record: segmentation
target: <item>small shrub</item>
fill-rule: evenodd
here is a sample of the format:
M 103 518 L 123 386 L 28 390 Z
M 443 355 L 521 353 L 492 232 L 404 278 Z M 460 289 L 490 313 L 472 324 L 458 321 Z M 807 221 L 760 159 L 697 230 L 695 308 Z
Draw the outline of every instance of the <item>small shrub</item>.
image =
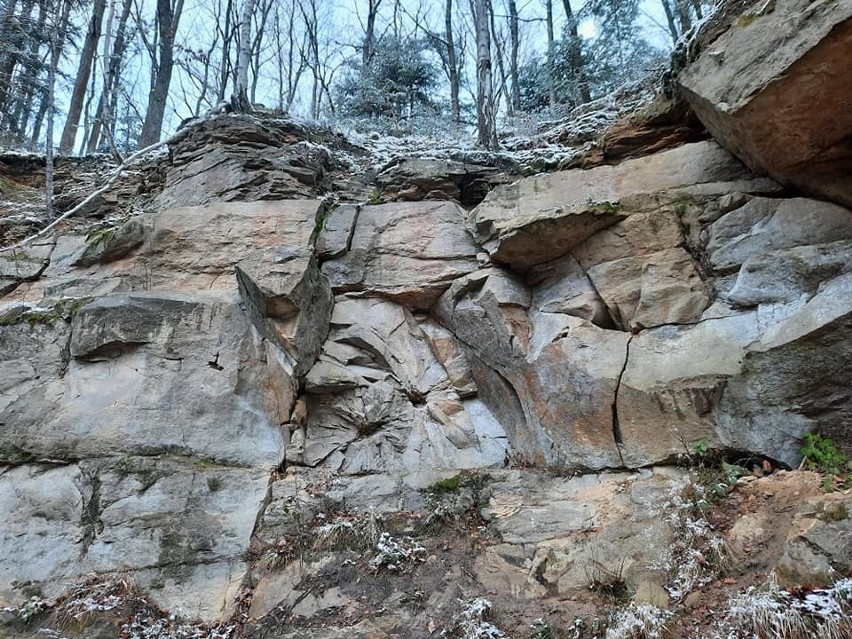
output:
M 624 560 L 613 570 L 596 560 L 592 560 L 585 570 L 590 590 L 607 599 L 614 602 L 623 602 L 629 600 L 633 594 L 624 576 Z
M 852 579 L 845 579 L 836 583 L 832 587 L 794 595 L 781 589 L 773 576 L 762 588 L 753 587 L 731 599 L 723 612 L 724 616 L 716 625 L 713 639 L 735 639 L 741 637 L 757 639 L 808 639 L 812 638 L 839 639 L 852 636 L 852 623 L 849 616 L 852 599 Z
M 821 473 L 825 476 L 823 483 L 823 490 L 835 490 L 848 488 L 852 483 L 852 463 L 837 447 L 834 441 L 815 433 L 811 433 L 804 436 L 805 442 L 801 452 L 806 469 Z

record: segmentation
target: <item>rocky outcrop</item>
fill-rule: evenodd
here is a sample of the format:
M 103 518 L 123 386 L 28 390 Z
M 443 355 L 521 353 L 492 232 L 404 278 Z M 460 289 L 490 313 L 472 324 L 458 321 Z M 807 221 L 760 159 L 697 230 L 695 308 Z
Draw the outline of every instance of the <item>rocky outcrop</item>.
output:
M 385 167 L 377 176 L 376 182 L 384 201 L 454 200 L 465 206 L 474 206 L 480 203 L 487 193 L 497 185 L 507 182 L 507 177 L 495 167 L 482 166 L 449 160 L 434 159 L 402 158 Z
M 280 465 L 289 439 L 286 429 L 302 377 L 316 359 L 328 329 L 332 294 L 309 247 L 318 208 L 317 202 L 291 201 L 173 209 L 139 216 L 111 233 L 89 238 L 67 233 L 43 248 L 44 277 L 29 277 L 4 298 L 0 343 L 4 372 L 0 392 L 0 421 L 2 428 L 0 490 L 9 515 L 1 537 L 0 599 L 11 602 L 21 595 L 15 584 L 35 582 L 46 596 L 56 596 L 64 584 L 92 571 L 130 573 L 164 607 L 190 607 L 209 620 L 229 615 L 247 567 L 244 553 L 266 496 L 269 473 Z M 37 557 L 18 570 L 19 556 Z
M 315 196 L 341 182 L 329 150 L 345 143 L 249 116 L 224 116 L 187 127 L 171 147 L 164 189 L 145 213 L 86 229 L 70 225 L 24 249 L 0 252 L 0 499 L 6 523 L 0 530 L 0 606 L 23 606 L 35 594 L 68 606 L 64 585 L 84 582 L 76 594 L 119 579 L 132 602 L 119 626 L 102 636 L 144 636 L 145 624 L 178 624 L 154 607 L 185 611 L 218 637 L 431 637 L 471 621 L 458 602 L 487 593 L 507 608 L 513 636 L 525 636 L 547 609 L 575 621 L 589 614 L 589 589 L 603 596 L 630 596 L 663 607 L 691 606 L 689 593 L 715 579 L 720 538 L 702 508 L 740 482 L 739 514 L 757 514 L 753 503 L 794 493 L 776 468 L 798 465 L 803 435 L 816 431 L 848 447 L 850 390 L 845 375 L 852 339 L 852 213 L 844 205 L 806 198 L 751 170 L 712 140 L 667 148 L 689 132 L 674 127 L 659 141 L 664 150 L 611 165 L 537 175 L 495 187 L 473 210 L 464 209 L 505 178 L 488 168 L 438 160 L 396 161 L 378 179 L 391 203 L 349 204 Z M 849 570 L 845 497 L 824 498 L 805 480 L 808 504 L 778 503 L 776 515 L 795 511 L 791 526 L 727 527 L 734 551 L 749 557 L 750 534 L 776 549 L 772 567 L 788 581 L 825 582 L 831 570 Z M 704 488 L 674 462 L 728 460 Z M 632 154 L 642 131 L 615 139 L 612 155 Z M 196 625 L 169 636 L 203 636 Z M 834 16 L 828 2 L 808 10 Z
M 170 160 L 162 190 L 155 201 L 160 208 L 200 205 L 219 201 L 254 201 L 312 197 L 330 185 L 334 162 L 325 144 L 335 147 L 353 149 L 344 140 L 324 131 L 313 132 L 285 118 L 260 120 L 246 116 L 231 114 L 204 121 L 200 125 L 186 126 L 170 146 Z
M 806 0 L 779 0 L 775 2 L 751 2 L 745 11 L 732 20 L 730 27 L 710 44 L 679 76 L 679 82 L 695 112 L 713 136 L 752 168 L 765 171 L 782 183 L 794 185 L 808 193 L 832 199 L 848 206 L 852 205 L 852 188 L 849 177 L 852 158 L 848 142 L 852 129 L 852 109 L 850 103 L 852 68 L 852 7 L 846 2 L 810 2 Z
M 449 202 L 425 202 L 371 206 L 343 206 L 331 212 L 326 224 L 330 232 L 321 239 L 320 256 L 332 258 L 323 263 L 322 269 L 336 293 L 357 292 L 388 297 L 415 309 L 427 308 L 455 279 L 475 270 L 478 265 L 476 255 L 479 250 L 463 226 L 464 210 Z

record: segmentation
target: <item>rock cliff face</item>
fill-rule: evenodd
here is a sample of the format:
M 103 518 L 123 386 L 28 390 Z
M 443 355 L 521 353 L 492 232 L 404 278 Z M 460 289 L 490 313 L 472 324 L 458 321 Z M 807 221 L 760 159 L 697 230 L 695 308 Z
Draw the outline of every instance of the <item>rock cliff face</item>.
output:
M 848 447 L 851 391 L 845 375 L 852 342 L 852 211 L 841 179 L 815 180 L 849 170 L 848 157 L 835 153 L 811 173 L 813 151 L 789 143 L 786 125 L 752 129 L 753 117 L 769 122 L 799 109 L 780 66 L 740 90 L 742 105 L 719 93 L 749 79 L 708 68 L 707 52 L 681 76 L 696 111 L 719 141 L 700 141 L 610 165 L 538 175 L 510 183 L 494 169 L 457 163 L 397 162 L 378 177 L 392 202 L 377 205 L 320 201 L 314 195 L 337 180 L 329 152 L 281 127 L 242 116 L 223 116 L 188 130 L 173 147 L 161 189 L 145 212 L 87 234 L 78 224 L 22 249 L 0 251 L 0 500 L 6 521 L 0 531 L 0 605 L 18 605 L 34 593 L 52 599 L 89 574 L 128 575 L 156 606 L 213 622 L 230 618 L 258 637 L 309 636 L 284 619 L 316 620 L 344 609 L 354 636 L 429 636 L 464 592 L 493 592 L 523 609 L 531 601 L 555 601 L 613 575 L 659 605 L 687 595 L 655 561 L 676 551 L 679 528 L 661 515 L 690 480 L 681 469 L 663 467 L 698 449 L 767 460 L 765 464 L 795 467 L 805 433 L 819 432 Z M 377 523 L 406 534 L 475 511 L 486 519 L 471 543 L 474 557 L 431 556 L 386 602 L 394 614 L 356 625 L 390 593 L 359 589 L 358 567 L 335 549 L 322 559 L 299 561 L 299 554 L 366 527 L 379 541 Z M 835 51 L 849 23 L 840 3 L 821 3 L 827 21 L 789 63 L 799 70 L 813 60 L 839 74 Z M 796 573 L 795 549 L 807 547 L 822 574 L 849 561 L 842 551 L 815 549 L 807 524 L 792 532 L 781 571 Z M 821 100 L 848 139 L 844 92 L 836 87 Z M 372 572 L 420 553 L 414 541 L 370 562 Z M 782 186 L 776 179 L 834 198 L 835 202 L 811 199 Z M 405 589 L 421 593 L 416 603 L 392 599 Z M 314 588 L 335 569 L 335 587 Z M 840 148 L 834 132 L 821 148 Z

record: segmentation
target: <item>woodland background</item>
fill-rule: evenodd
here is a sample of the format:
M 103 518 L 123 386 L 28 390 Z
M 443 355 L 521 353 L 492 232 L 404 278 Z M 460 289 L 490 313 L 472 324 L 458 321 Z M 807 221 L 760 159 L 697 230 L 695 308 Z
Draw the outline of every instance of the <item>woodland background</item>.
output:
M 469 136 L 475 129 L 479 145 L 495 149 L 499 131 L 528 117 L 554 118 L 661 67 L 679 41 L 713 9 L 701 0 L 503 0 L 154 0 L 1 0 L 0 5 L 0 144 L 8 148 L 57 150 L 62 154 L 109 152 L 118 157 L 156 142 L 186 119 L 226 106 L 243 111 L 264 107 L 287 114 L 385 134 L 434 133 Z

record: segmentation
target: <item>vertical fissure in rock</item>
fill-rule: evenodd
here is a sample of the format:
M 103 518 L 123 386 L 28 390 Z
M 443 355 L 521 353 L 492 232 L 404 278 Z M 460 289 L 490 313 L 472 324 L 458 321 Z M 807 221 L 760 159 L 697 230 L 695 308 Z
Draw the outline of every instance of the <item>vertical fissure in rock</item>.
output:
M 346 253 L 350 253 L 352 245 L 359 218 L 362 208 L 362 204 L 357 204 L 359 205 L 355 205 L 355 212 L 352 223 L 350 227 L 349 232 L 347 237 L 346 248 Z
M 242 579 L 240 587 L 240 592 L 237 598 L 235 614 L 240 614 L 247 618 L 251 606 L 254 593 L 256 564 L 257 558 L 255 555 L 249 562 Z M 262 525 L 266 510 L 272 501 L 275 478 L 278 471 L 274 469 L 270 474 L 266 493 L 259 507 L 246 552 L 251 558 L 255 552 L 260 552 L 261 547 L 258 543 L 259 539 L 257 534 Z
M 84 502 L 81 514 L 81 526 L 83 530 L 83 534 L 81 542 L 81 557 L 85 555 L 97 536 L 103 529 L 103 525 L 100 520 L 101 508 L 101 480 L 97 468 L 84 473 L 85 478 L 89 484 L 90 491 L 89 499 L 86 501 L 84 495 Z
M 626 343 L 625 356 L 621 369 L 617 378 L 611 410 L 612 414 L 612 429 L 613 439 L 622 465 L 625 465 L 623 453 L 623 436 L 620 427 L 618 409 L 618 398 L 623 376 L 626 370 L 629 361 L 630 345 L 634 335 L 630 335 Z

